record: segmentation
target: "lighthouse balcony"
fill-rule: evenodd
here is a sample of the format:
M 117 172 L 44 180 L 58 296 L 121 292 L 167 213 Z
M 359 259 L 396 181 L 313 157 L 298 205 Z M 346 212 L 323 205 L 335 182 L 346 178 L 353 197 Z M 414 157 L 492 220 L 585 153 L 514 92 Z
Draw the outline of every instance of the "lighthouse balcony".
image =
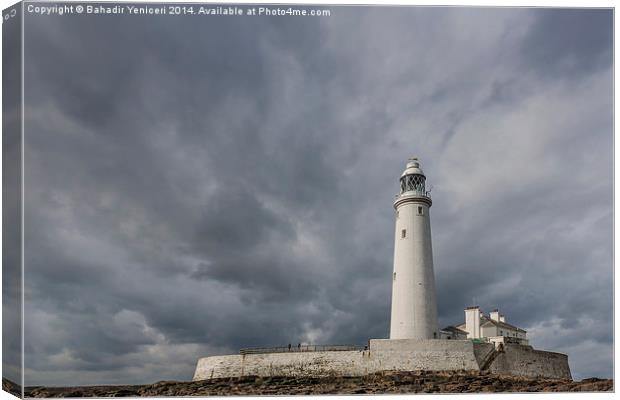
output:
M 426 198 L 430 200 L 431 199 L 431 195 L 430 191 L 408 191 L 404 192 L 398 193 L 395 195 L 395 199 L 398 199 L 404 197 L 422 197 Z
M 396 194 L 394 202 L 394 207 L 396 208 L 402 204 L 411 202 L 420 203 L 418 202 L 426 203 L 429 207 L 432 205 L 432 201 L 431 197 L 430 192 L 426 191 L 408 191 L 398 194 Z

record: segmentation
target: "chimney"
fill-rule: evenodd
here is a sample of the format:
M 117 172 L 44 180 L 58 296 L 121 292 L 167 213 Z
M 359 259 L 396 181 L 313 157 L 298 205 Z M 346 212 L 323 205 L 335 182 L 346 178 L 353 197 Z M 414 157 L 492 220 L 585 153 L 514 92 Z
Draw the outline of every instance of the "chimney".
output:
M 505 316 L 502 314 L 500 314 L 499 317 L 499 321 L 501 322 L 505 322 Z
M 480 316 L 481 314 L 479 306 L 473 306 L 465 308 L 465 329 L 468 333 L 467 338 L 480 338 Z
M 494 309 L 494 310 L 490 312 L 489 317 L 490 315 L 491 320 L 500 322 L 500 314 L 498 309 Z

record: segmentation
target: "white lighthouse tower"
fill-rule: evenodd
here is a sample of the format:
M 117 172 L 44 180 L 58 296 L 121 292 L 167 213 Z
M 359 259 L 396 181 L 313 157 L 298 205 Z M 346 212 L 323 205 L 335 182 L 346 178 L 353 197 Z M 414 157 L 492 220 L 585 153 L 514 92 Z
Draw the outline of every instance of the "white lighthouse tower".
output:
M 427 339 L 440 338 L 437 323 L 437 312 L 432 252 L 430 218 L 430 208 L 432 204 L 430 194 L 426 189 L 426 178 L 416 158 L 410 158 L 400 179 L 400 191 L 394 202 L 396 213 L 393 284 L 392 295 L 390 339 Z

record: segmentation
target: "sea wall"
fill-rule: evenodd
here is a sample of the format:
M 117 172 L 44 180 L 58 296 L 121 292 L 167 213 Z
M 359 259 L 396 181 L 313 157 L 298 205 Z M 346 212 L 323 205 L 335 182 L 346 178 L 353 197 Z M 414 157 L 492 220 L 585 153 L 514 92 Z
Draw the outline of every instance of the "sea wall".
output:
M 564 354 L 552 352 L 536 350 L 529 346 L 524 346 L 516 344 L 506 344 L 503 352 L 499 352 L 493 363 L 489 366 L 489 372 L 499 374 L 506 374 L 533 377 L 555 377 L 565 379 L 572 379 L 568 361 L 568 356 Z
M 403 371 L 428 370 L 440 371 L 453 370 L 478 370 L 479 366 L 474 353 L 473 343 L 468 340 L 440 340 L 436 339 L 424 340 L 398 339 L 394 340 L 386 339 L 375 339 L 370 341 L 370 354 L 368 358 L 369 370 L 373 372 L 390 370 Z
M 440 340 L 378 340 L 370 340 L 370 350 L 360 351 L 324 351 L 269 353 L 207 357 L 199 360 L 194 378 L 196 380 L 224 377 L 253 375 L 260 376 L 359 376 L 380 371 L 393 370 L 403 371 L 430 370 L 442 371 L 451 370 L 478 370 L 478 364 L 473 351 L 472 341 Z
M 415 340 L 405 339 L 397 340 L 377 339 L 370 341 L 369 350 L 357 351 L 322 351 L 269 353 L 204 357 L 199 359 L 193 380 L 198 380 L 227 377 L 254 376 L 360 376 L 382 371 L 414 371 L 418 370 L 439 371 L 462 370 L 479 372 L 482 368 L 494 373 L 534 377 L 542 377 L 570 379 L 570 372 L 566 355 L 534 350 L 530 346 L 508 345 L 501 351 L 496 351 L 491 343 L 474 343 L 468 340 Z
M 258 376 L 357 376 L 366 374 L 363 359 L 368 356 L 369 351 L 314 351 L 310 352 L 294 352 L 234 355 L 207 357 L 199 359 L 193 380 L 197 380 L 226 377 L 236 377 L 253 375 Z

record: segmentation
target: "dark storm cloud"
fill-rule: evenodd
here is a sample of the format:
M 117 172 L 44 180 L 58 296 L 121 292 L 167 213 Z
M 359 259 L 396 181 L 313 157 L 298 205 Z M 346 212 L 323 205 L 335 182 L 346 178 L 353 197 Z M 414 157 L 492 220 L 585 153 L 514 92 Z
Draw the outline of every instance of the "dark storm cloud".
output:
M 393 228 L 391 202 L 406 158 L 420 154 L 434 191 L 433 232 L 440 319 L 444 325 L 462 322 L 462 309 L 475 299 L 486 309 L 499 306 L 513 323 L 533 330 L 532 343 L 569 354 L 575 375 L 610 375 L 611 363 L 604 354 L 611 348 L 611 117 L 610 64 L 600 57 L 595 67 L 554 71 L 556 78 L 571 78 L 563 88 L 542 78 L 545 66 L 522 51 L 543 26 L 562 27 L 554 15 L 516 9 L 378 8 L 334 7 L 330 19 L 228 18 L 192 19 L 115 17 L 58 19 L 29 16 L 26 34 L 26 142 L 27 384 L 77 384 L 189 379 L 198 356 L 236 352 L 239 347 L 281 345 L 298 342 L 359 344 L 388 334 Z M 581 36 L 599 37 L 588 12 L 577 19 Z M 585 65 L 593 53 L 572 46 L 565 50 Z M 571 353 L 587 348 L 589 357 L 572 358 Z M 565 174 L 572 164 L 581 166 L 569 180 Z M 590 267 L 588 278 L 580 275 L 584 264 Z
M 525 60 L 532 69 L 546 77 L 557 75 L 572 77 L 577 74 L 587 74 L 595 70 L 607 68 L 612 63 L 613 25 L 613 14 L 607 9 L 544 9 L 534 11 L 536 18 L 522 44 L 522 51 Z

